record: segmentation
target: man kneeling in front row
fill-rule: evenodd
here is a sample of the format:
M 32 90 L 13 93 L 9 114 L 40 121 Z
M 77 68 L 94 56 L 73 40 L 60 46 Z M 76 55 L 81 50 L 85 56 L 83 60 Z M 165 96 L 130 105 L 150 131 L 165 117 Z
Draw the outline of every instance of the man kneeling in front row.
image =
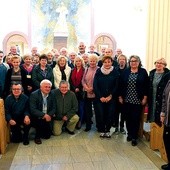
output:
M 78 109 L 78 102 L 74 93 L 69 90 L 69 85 L 67 81 L 62 80 L 59 85 L 59 89 L 52 90 L 55 98 L 56 106 L 56 114 L 54 118 L 53 133 L 55 135 L 60 135 L 62 132 L 62 127 L 65 123 L 66 124 L 66 128 L 65 129 L 69 134 L 74 135 L 75 133 L 74 134 L 75 127 L 79 119 L 78 115 L 76 113 Z
M 37 90 L 32 93 L 30 97 L 30 109 L 32 117 L 32 123 L 36 130 L 35 140 L 34 138 L 34 140 L 36 144 L 40 144 L 42 143 L 41 138 L 45 139 L 49 139 L 51 137 L 52 131 L 52 118 L 55 113 L 56 109 L 55 108 L 56 105 L 52 94 L 51 91 L 52 84 L 49 80 L 45 79 L 41 81 L 40 85 L 40 89 Z
M 30 125 L 30 121 L 29 106 L 28 97 L 22 93 L 22 88 L 21 84 L 17 83 L 14 82 L 11 87 L 11 95 L 8 96 L 5 101 L 5 113 L 6 121 L 9 123 L 11 131 L 11 141 L 14 143 L 18 143 L 23 141 L 24 146 L 29 144 L 28 133 L 29 135 Z M 23 135 L 22 132 L 22 128 L 23 130 Z M 23 127 L 23 128 L 21 127 L 22 125 Z

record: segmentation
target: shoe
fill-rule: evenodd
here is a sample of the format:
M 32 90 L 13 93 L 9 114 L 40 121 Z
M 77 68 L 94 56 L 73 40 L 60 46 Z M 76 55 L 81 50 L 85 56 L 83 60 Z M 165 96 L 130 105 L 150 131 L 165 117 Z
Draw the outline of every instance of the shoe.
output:
M 120 130 L 121 134 L 126 134 L 126 132 L 123 127 L 120 127 Z
M 30 140 L 26 139 L 23 141 L 23 145 L 29 145 L 29 141 Z
M 100 138 L 105 138 L 105 133 L 100 133 Z
M 128 142 L 132 141 L 132 138 L 129 136 L 127 136 L 127 140 Z
M 68 134 L 72 135 L 76 134 L 75 133 L 66 128 L 65 129 L 67 133 L 68 131 Z
M 165 164 L 161 166 L 161 169 L 166 170 L 168 170 L 169 167 L 169 170 L 170 170 L 170 165 L 169 164 Z
M 91 128 L 87 128 L 83 131 L 87 132 L 91 130 Z
M 108 133 L 105 133 L 104 137 L 105 135 L 105 139 L 106 138 L 110 139 L 111 137 L 110 132 L 106 132 Z
M 116 127 L 114 133 L 116 135 L 120 134 L 119 133 L 119 131 L 118 127 Z
M 136 139 L 132 139 L 131 145 L 134 146 L 138 145 L 137 144 L 137 143 Z
M 40 138 L 35 138 L 34 141 L 36 144 L 42 144 L 42 142 Z

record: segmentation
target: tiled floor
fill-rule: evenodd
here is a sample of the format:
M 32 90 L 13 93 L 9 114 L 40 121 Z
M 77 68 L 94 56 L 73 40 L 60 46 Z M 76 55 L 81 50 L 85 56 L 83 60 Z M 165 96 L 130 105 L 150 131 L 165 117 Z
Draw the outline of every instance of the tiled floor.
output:
M 53 136 L 48 140 L 43 140 L 43 143 L 41 145 L 37 145 L 32 141 L 30 141 L 30 145 L 24 146 L 22 143 L 18 145 L 16 144 L 10 144 L 8 147 L 7 152 L 0 160 L 0 170 L 8 170 L 6 169 L 15 170 L 158 170 L 163 163 L 165 163 L 154 151 L 150 150 L 148 146 L 142 141 L 139 141 L 139 144 L 135 147 L 131 146 L 131 143 L 126 141 L 126 135 L 121 134 L 117 135 L 113 134 L 111 140 L 105 139 L 99 139 L 99 133 L 94 129 L 89 132 L 84 132 L 82 127 L 82 130 L 77 130 L 75 135 L 72 136 L 64 132 L 60 137 Z M 112 127 L 111 131 L 112 133 L 114 129 Z

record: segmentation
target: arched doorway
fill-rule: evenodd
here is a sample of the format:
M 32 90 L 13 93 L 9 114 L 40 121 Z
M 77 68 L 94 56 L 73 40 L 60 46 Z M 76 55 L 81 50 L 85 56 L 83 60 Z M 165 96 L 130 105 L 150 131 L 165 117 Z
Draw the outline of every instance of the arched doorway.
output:
M 98 52 L 100 53 L 102 47 L 111 48 L 112 48 L 114 52 L 115 52 L 117 45 L 117 44 L 114 38 L 111 34 L 105 33 L 101 33 L 99 34 L 94 37 L 94 41 L 93 41 L 96 47 Z
M 28 37 L 24 34 L 21 32 L 12 32 L 8 34 L 7 34 L 4 39 L 3 42 L 3 48 L 4 54 L 8 54 L 10 50 L 10 47 L 14 45 L 15 46 L 17 46 L 17 49 L 21 56 L 25 54 L 27 52 L 28 52 L 30 45 L 29 47 Z

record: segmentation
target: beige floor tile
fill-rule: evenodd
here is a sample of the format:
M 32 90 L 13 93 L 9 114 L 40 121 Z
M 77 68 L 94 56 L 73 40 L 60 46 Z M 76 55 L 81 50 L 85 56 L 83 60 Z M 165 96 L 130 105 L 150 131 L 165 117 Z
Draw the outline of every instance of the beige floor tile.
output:
M 63 153 L 70 153 L 70 149 L 69 148 L 71 147 L 67 146 L 54 146 L 53 145 L 52 150 L 53 155 L 57 154 L 60 153 L 58 154 Z
M 30 170 L 31 169 L 31 165 L 29 164 L 25 164 L 27 165 L 12 165 L 10 168 L 10 170 Z
M 87 153 L 87 147 L 84 143 L 84 145 L 79 145 L 75 146 L 77 145 L 71 146 L 69 147 L 70 149 L 71 154 L 77 153 L 76 154 L 82 153 L 80 154 L 85 153 Z
M 73 159 L 73 163 L 78 162 L 91 162 L 92 160 L 89 154 L 90 153 L 84 153 L 78 152 L 80 153 L 71 153 L 71 155 Z
M 95 162 L 100 162 L 98 161 L 104 162 L 102 161 L 106 162 L 104 161 L 110 161 L 110 159 L 107 153 L 99 152 L 91 153 L 93 152 L 89 153 L 90 156 L 92 161 Z
M 34 164 L 36 165 L 32 165 L 30 170 L 53 170 L 52 164 L 41 164 L 43 165 L 39 164 Z
M 52 162 L 54 164 L 69 164 L 73 162 L 73 161 L 72 157 L 70 153 L 64 153 L 60 152 L 62 153 L 55 153 L 57 154 L 53 155 Z
M 13 159 L 12 165 L 27 165 L 31 164 L 32 160 L 32 156 L 28 156 L 24 155 L 25 156 L 20 155 L 20 156 L 15 155 Z
M 49 146 L 41 144 L 42 145 L 36 145 L 34 151 L 34 155 L 52 155 L 53 152 L 52 147 L 53 146 Z
M 52 167 L 53 170 L 74 170 L 73 167 L 73 165 L 71 164 L 53 164 Z
M 113 163 L 109 160 L 104 160 L 106 161 L 100 161 L 96 162 L 98 161 L 93 162 L 94 169 L 97 170 L 117 170 Z
M 38 164 L 43 165 L 51 165 L 52 163 L 52 157 L 53 159 L 52 155 L 33 155 L 32 164 L 33 165 L 38 165 L 36 164 L 40 165 Z
M 82 163 L 78 162 L 80 163 L 73 163 L 73 166 L 74 170 L 95 170 L 94 167 L 93 163 L 91 162 L 82 162 L 84 163 L 80 162 Z

